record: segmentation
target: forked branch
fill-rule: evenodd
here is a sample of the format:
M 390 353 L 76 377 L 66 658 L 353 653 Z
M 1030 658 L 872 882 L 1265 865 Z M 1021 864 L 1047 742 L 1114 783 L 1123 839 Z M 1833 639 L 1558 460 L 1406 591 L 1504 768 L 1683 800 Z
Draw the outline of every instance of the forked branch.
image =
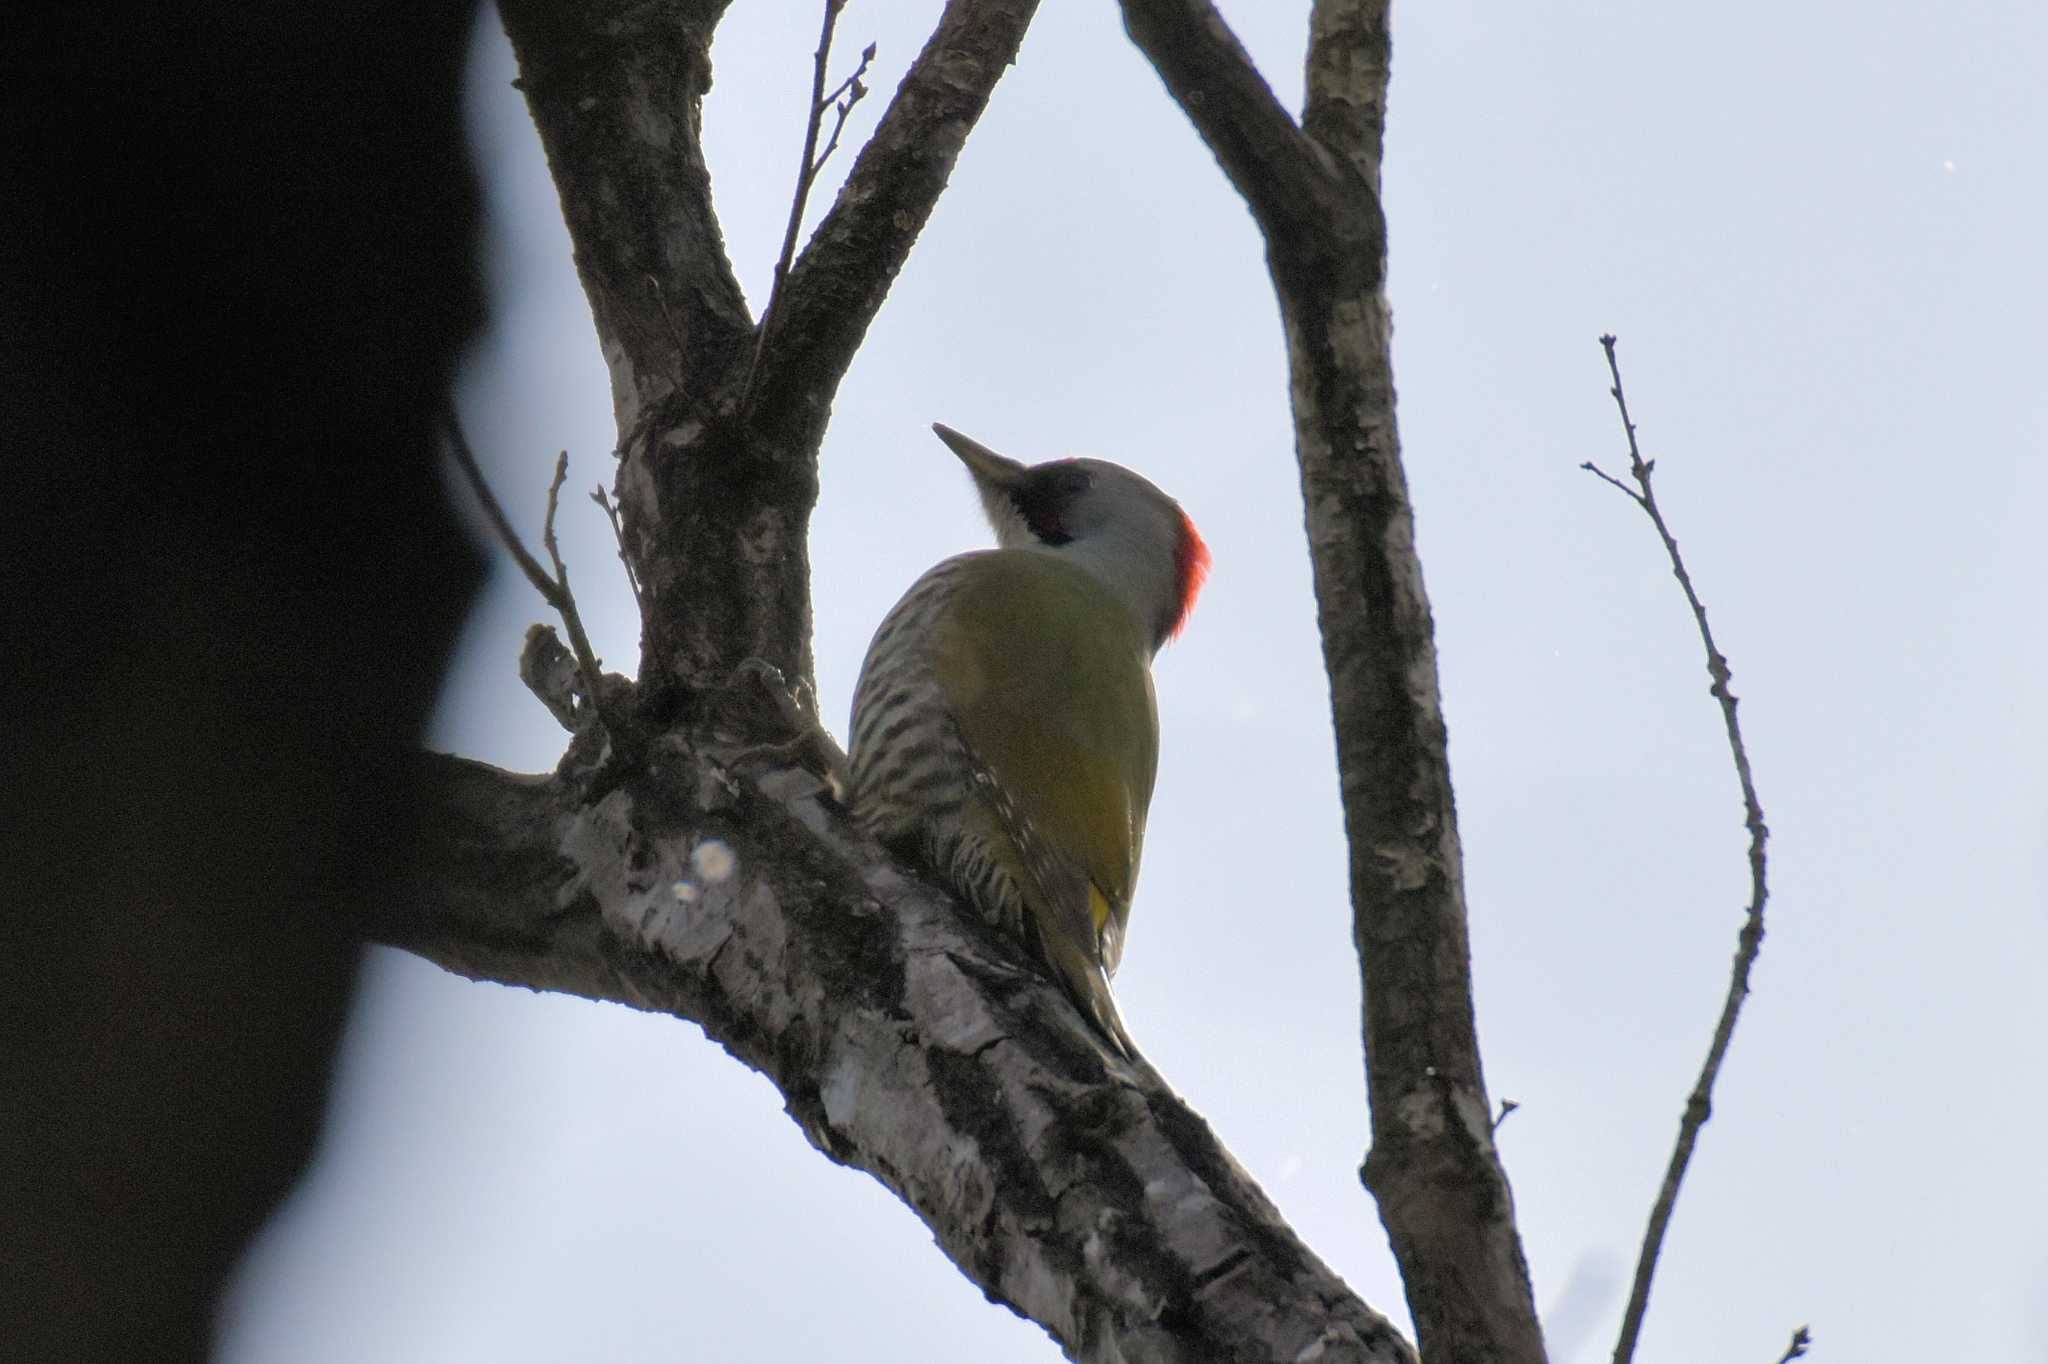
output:
M 462 428 L 458 414 L 451 403 L 444 409 L 444 427 L 450 454 L 463 473 L 491 525 L 523 573 L 552 609 L 557 612 L 569 634 L 579 680 L 590 711 L 617 743 L 625 733 L 616 716 L 606 714 L 600 666 L 586 634 L 559 549 L 555 529 L 560 490 L 566 478 L 568 457 L 566 451 L 560 453 L 548 494 L 544 523 L 543 544 L 553 566 L 552 572 L 542 566 L 524 546 L 488 484 Z
M 1000 75 L 1010 67 L 1039 0 L 948 0 L 938 22 L 854 159 L 842 189 L 802 249 L 789 259 L 785 278 L 769 310 L 774 318 L 755 333 L 760 362 L 746 385 L 751 394 L 743 408 L 755 437 L 773 445 L 794 437 L 812 413 L 829 409 L 816 395 L 829 392 L 847 367 L 947 182 L 967 134 L 977 122 Z M 818 119 L 833 102 L 818 80 L 813 108 Z M 813 137 L 805 148 L 805 166 L 823 164 L 812 155 Z
M 1706 654 L 1712 694 L 1719 703 L 1740 787 L 1749 839 L 1750 896 L 1726 995 L 1707 1055 L 1684 1110 L 1678 1137 L 1650 1217 L 1615 1353 L 1614 1364 L 1627 1364 L 1633 1359 L 1661 1247 L 1699 1132 L 1710 1116 L 1712 1091 L 1728 1049 L 1764 935 L 1764 912 L 1768 894 L 1766 852 L 1768 834 L 1738 719 L 1738 700 L 1730 689 L 1730 669 L 1713 636 L 1705 608 L 1694 587 L 1676 541 L 1658 505 L 1653 484 L 1655 461 L 1644 459 L 1625 400 L 1613 334 L 1600 337 L 1612 380 L 1611 393 L 1625 429 L 1634 488 L 1588 461 L 1580 466 L 1623 492 L 1640 507 L 1655 527 L 1691 610 Z M 1803 1327 L 1786 1359 L 1804 1354 Z

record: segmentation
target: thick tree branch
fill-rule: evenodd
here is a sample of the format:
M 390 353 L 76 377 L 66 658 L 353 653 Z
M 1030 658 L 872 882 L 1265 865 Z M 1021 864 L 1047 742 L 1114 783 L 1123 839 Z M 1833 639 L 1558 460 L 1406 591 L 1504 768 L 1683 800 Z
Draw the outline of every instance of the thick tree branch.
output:
M 1057 989 L 940 893 L 907 877 L 816 797 L 816 782 L 799 770 L 741 776 L 673 742 L 597 801 L 564 779 L 520 777 L 457 758 L 422 756 L 438 836 L 407 900 L 371 927 L 375 936 L 473 977 L 612 1000 L 689 1019 L 776 1084 L 810 1140 L 832 1159 L 869 1172 L 909 1203 L 964 1272 L 986 1292 L 1044 1326 L 1080 1360 L 1160 1361 L 1231 1360 L 1411 1361 L 1407 1345 L 1306 1248 L 1202 1121 L 1148 1069 L 1109 1059 Z
M 1388 62 L 1385 2 L 1325 0 L 1315 7 L 1308 60 L 1307 131 L 1288 121 L 1220 17 L 1205 0 L 1122 0 L 1127 27 L 1261 222 L 1288 341 L 1297 444 L 1322 637 L 1331 688 L 1351 869 L 1355 932 L 1364 980 L 1364 1032 L 1373 1139 L 1363 1176 L 1376 1197 L 1399 1265 L 1425 1360 L 1539 1361 L 1545 1356 L 1505 1175 L 1498 1159 L 1474 1024 L 1462 870 L 1429 608 L 1398 445 L 1384 280 L 1384 231 L 1376 184 Z
M 645 597 L 640 678 L 658 684 L 640 699 L 662 713 L 675 708 L 662 679 L 708 686 L 745 656 L 758 655 L 793 675 L 809 676 L 807 520 L 816 486 L 810 465 L 770 487 L 751 477 L 752 465 L 707 417 L 708 401 L 747 352 L 752 322 L 725 251 L 701 142 L 702 100 L 711 83 L 710 44 L 727 0 L 501 0 L 500 10 L 518 61 L 522 88 L 548 157 L 609 374 L 623 465 L 616 486 L 622 540 Z
M 1317 0 L 1311 15 L 1303 128 L 1313 142 L 1348 162 L 1360 179 L 1378 191 L 1391 51 L 1387 0 Z
M 700 391 L 719 377 L 752 326 L 741 290 L 726 254 L 701 142 L 701 101 L 711 85 L 710 42 L 729 0 L 500 0 L 499 10 L 519 62 L 520 82 L 545 148 L 611 377 L 623 431 L 641 411 L 678 391 Z

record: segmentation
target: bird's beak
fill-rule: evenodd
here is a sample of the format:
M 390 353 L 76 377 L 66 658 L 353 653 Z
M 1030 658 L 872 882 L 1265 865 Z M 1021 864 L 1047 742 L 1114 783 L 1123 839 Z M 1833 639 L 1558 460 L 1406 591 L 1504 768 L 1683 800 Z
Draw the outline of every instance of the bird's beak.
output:
M 940 423 L 935 423 L 932 428 L 937 435 L 966 466 L 978 485 L 988 490 L 1010 490 L 1020 485 L 1027 471 L 1027 466 L 997 453 L 976 441 Z

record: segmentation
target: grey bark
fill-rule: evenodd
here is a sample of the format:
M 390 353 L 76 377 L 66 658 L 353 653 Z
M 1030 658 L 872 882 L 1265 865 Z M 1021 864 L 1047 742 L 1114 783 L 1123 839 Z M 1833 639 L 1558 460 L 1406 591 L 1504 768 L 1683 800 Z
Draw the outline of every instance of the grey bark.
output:
M 1397 435 L 1385 284 L 1386 229 L 1378 192 L 1390 51 L 1386 0 L 1317 0 L 1311 16 L 1304 115 L 1299 126 L 1280 105 L 1222 18 L 1206 0 L 1122 0 L 1127 27 L 1259 221 L 1287 337 L 1299 468 L 1334 718 L 1364 998 L 1363 1027 L 1373 1146 L 1360 1174 L 1375 1196 L 1399 1266 L 1425 1360 L 1541 1361 L 1545 1354 L 1505 1173 L 1496 1150 L 1474 1023 L 1462 867 L 1430 617 Z
M 743 749 L 664 738 L 649 748 L 641 769 L 603 793 L 570 775 L 525 778 L 453 757 L 423 756 L 444 836 L 398 909 L 373 927 L 377 936 L 467 976 L 612 1000 L 685 1018 L 779 1087 L 791 1116 L 826 1157 L 872 1173 L 929 1224 L 942 1250 L 987 1294 L 1044 1326 L 1071 1357 L 1094 1361 L 1410 1361 L 1410 1348 L 1298 1239 L 1205 1123 L 1149 1067 L 1111 1060 L 1062 996 L 1007 943 L 859 836 L 802 768 L 755 765 Z
M 552 777 L 522 777 L 456 758 L 422 757 L 439 835 L 402 896 L 369 926 L 374 935 L 469 976 L 622 1002 L 683 1017 L 780 1087 L 790 1113 L 824 1155 L 874 1174 L 930 1225 L 942 1249 L 986 1293 L 1043 1325 L 1072 1357 L 1101 1361 L 1412 1360 L 1409 1346 L 1306 1248 L 1208 1129 L 1148 1067 L 1109 1059 L 1063 997 L 1015 949 L 853 832 L 818 780 L 786 756 L 806 746 L 746 682 L 756 659 L 801 684 L 810 679 L 807 523 L 816 488 L 816 455 L 835 389 L 1029 20 L 1035 0 L 952 0 L 788 278 L 752 380 L 756 332 L 725 260 L 697 131 L 720 4 L 503 0 L 523 84 L 554 173 L 613 382 L 624 546 L 646 598 L 640 681 L 606 678 L 605 723 L 585 726 Z

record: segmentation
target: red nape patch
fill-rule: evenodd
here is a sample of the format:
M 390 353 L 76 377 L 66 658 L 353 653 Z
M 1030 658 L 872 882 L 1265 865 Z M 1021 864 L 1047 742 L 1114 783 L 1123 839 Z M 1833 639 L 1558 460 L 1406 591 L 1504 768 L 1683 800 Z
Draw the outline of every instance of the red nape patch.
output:
M 1179 608 L 1168 634 L 1168 638 L 1176 638 L 1184 628 L 1211 567 L 1211 553 L 1184 510 L 1181 514 L 1181 533 L 1176 550 L 1176 568 L 1180 591 Z

